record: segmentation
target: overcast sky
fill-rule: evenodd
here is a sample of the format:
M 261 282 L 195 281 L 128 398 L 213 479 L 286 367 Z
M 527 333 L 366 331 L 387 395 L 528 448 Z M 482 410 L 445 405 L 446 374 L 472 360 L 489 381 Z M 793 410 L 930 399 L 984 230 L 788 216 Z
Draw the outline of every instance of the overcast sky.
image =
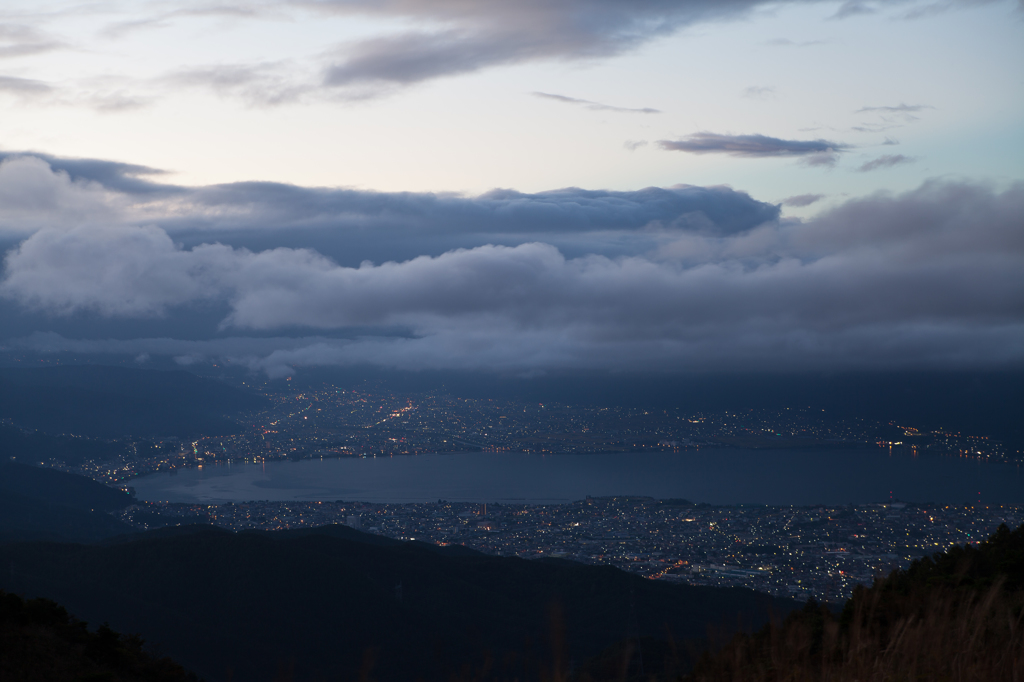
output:
M 529 373 L 559 369 L 788 370 L 995 368 L 1024 366 L 1024 4 L 1012 0 L 863 1 L 615 0 L 310 0 L 219 3 L 181 0 L 83 3 L 9 0 L 0 9 L 0 247 L 6 252 L 0 284 L 0 347 L 8 350 L 132 355 L 143 366 L 157 355 L 188 363 L 230 361 L 277 378 L 312 366 L 364 364 L 404 368 L 462 368 Z

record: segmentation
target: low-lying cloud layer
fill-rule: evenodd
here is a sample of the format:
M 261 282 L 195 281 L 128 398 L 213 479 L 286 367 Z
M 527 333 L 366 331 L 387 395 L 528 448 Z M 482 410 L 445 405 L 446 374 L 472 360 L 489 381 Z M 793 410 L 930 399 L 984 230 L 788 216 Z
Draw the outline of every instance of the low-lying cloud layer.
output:
M 298 367 L 321 364 L 370 364 L 406 368 L 463 368 L 520 371 L 572 368 L 697 370 L 892 367 L 1004 366 L 1024 363 L 1024 184 L 1000 190 L 972 183 L 933 182 L 902 195 L 879 194 L 846 202 L 808 221 L 780 220 L 778 208 L 725 188 L 653 188 L 639 192 L 565 190 L 531 195 L 499 190 L 480 197 L 371 193 L 251 183 L 204 188 L 137 188 L 118 193 L 119 175 L 105 181 L 52 172 L 40 159 L 15 158 L 5 164 L 28 164 L 51 194 L 26 192 L 20 212 L 36 215 L 33 231 L 6 254 L 0 296 L 35 314 L 95 320 L 152 319 L 220 306 L 226 311 L 209 341 L 143 338 L 105 342 L 39 334 L 5 342 L 11 347 L 54 350 L 90 347 L 98 351 L 227 358 L 278 377 Z M 399 229 L 425 246 L 416 256 L 347 264 L 311 246 L 246 247 L 246 241 L 277 239 L 305 223 L 317 225 L 321 236 L 355 230 L 387 243 Z M 63 203 L 95 201 L 93 220 L 69 220 Z M 186 224 L 194 242 L 187 245 L 173 235 Z M 556 244 L 570 234 L 575 254 Z M 134 221 L 129 216 L 147 212 L 158 220 Z M 207 230 L 230 239 L 199 239 Z M 505 244 L 480 239 L 514 236 Z M 813 197 L 792 197 L 795 206 Z M 122 173 L 152 173 L 126 167 Z

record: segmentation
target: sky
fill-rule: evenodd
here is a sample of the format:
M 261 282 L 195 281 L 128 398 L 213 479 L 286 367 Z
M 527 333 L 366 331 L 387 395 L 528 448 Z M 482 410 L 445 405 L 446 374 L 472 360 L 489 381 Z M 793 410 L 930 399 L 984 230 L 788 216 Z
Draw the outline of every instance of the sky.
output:
M 403 369 L 469 369 L 529 376 L 558 370 L 742 372 L 1022 368 L 1024 361 L 1024 2 L 1007 0 L 870 1 L 648 0 L 485 1 L 451 0 L 333 0 L 66 2 L 6 0 L 0 13 L 0 351 L 134 357 L 141 367 L 169 357 L 181 365 L 229 362 L 276 379 L 319 366 L 365 365 Z

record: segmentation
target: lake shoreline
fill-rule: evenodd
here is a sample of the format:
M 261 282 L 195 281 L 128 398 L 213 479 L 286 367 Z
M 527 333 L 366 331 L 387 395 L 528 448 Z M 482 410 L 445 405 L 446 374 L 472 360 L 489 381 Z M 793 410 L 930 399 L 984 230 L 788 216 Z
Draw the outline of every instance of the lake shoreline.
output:
M 587 497 L 628 495 L 659 498 L 680 498 L 713 504 L 825 504 L 882 502 L 897 498 L 909 502 L 962 504 L 980 499 L 987 503 L 1024 503 L 1024 476 L 1019 465 L 981 462 L 953 456 L 916 455 L 906 450 L 873 448 L 856 449 L 743 450 L 735 448 L 692 449 L 678 452 L 557 455 L 529 453 L 438 453 L 425 455 L 330 458 L 248 464 L 236 462 L 162 472 L 132 479 L 139 500 L 212 503 L 264 500 L 351 500 L 400 503 L 443 499 L 471 502 L 549 503 L 575 501 Z

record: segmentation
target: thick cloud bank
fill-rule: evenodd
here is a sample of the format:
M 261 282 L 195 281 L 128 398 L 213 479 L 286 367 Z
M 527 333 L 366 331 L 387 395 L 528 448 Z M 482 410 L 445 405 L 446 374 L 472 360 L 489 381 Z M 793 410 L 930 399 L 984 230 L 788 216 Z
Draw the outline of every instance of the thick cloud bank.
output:
M 535 240 L 555 244 L 567 254 L 633 255 L 646 252 L 677 233 L 690 232 L 721 236 L 740 233 L 779 218 L 780 208 L 726 187 L 679 186 L 628 191 L 589 190 L 569 188 L 531 194 L 499 189 L 474 197 L 451 194 L 379 192 L 334 188 L 310 188 L 278 183 L 248 182 L 192 188 L 156 182 L 160 171 L 130 164 L 0 153 L 0 238 L 23 238 L 40 229 L 153 225 L 188 246 L 219 242 L 261 250 L 281 246 L 313 248 L 342 264 L 357 265 L 363 261 L 406 260 L 421 255 L 438 255 L 454 249 L 496 244 L 515 246 Z
M 850 201 L 807 222 L 777 220 L 777 209 L 728 189 L 681 188 L 625 193 L 566 190 L 529 196 L 504 190 L 475 198 L 377 194 L 268 185 L 237 185 L 166 192 L 177 211 L 167 224 L 136 224 L 123 216 L 139 209 L 97 181 L 50 173 L 57 189 L 36 199 L 38 213 L 56 224 L 36 230 L 6 254 L 0 295 L 29 312 L 94 319 L 148 319 L 222 306 L 221 332 L 233 336 L 202 343 L 153 338 L 89 343 L 94 350 L 228 358 L 278 376 L 305 365 L 366 363 L 405 368 L 473 368 L 532 371 L 566 367 L 628 369 L 786 369 L 884 367 L 1010 366 L 1024 363 L 1024 184 L 998 190 L 978 184 L 933 182 L 901 195 L 880 194 Z M 173 226 L 187 220 L 202 225 L 210 206 L 239 208 L 259 225 L 235 232 L 279 234 L 268 223 L 304 215 L 315 221 L 345 205 L 371 233 L 403 224 L 426 242 L 501 233 L 532 237 L 509 244 L 486 243 L 382 262 L 347 266 L 313 248 L 258 248 L 208 241 L 188 246 L 173 238 Z M 65 221 L 60 210 L 62 193 L 90 198 L 103 193 L 93 220 Z M 655 233 L 646 251 L 623 253 L 607 248 L 608 234 Z M 41 335 L 7 342 L 21 348 L 74 349 L 77 340 Z M 570 256 L 549 238 L 572 233 L 586 252 Z M 246 333 L 297 335 L 303 338 L 251 340 Z M 120 218 L 103 220 L 104 211 L 121 211 Z

